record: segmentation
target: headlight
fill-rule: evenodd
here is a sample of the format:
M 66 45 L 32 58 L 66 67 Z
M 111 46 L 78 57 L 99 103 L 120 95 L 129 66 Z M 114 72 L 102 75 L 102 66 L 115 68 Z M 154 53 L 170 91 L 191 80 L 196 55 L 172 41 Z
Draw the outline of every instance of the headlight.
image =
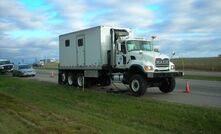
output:
M 146 71 L 151 70 L 153 70 L 153 67 L 151 66 L 144 66 L 144 70 Z
M 175 65 L 171 65 L 171 70 L 175 70 Z

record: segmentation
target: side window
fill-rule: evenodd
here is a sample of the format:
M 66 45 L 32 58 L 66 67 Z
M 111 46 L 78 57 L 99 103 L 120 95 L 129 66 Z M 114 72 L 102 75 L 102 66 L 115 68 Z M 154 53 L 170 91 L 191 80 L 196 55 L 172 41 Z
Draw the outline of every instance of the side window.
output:
M 65 47 L 69 47 L 70 45 L 70 40 L 65 40 Z
M 83 38 L 79 38 L 81 39 L 78 39 L 77 43 L 78 41 L 78 47 L 83 46 L 84 45 Z

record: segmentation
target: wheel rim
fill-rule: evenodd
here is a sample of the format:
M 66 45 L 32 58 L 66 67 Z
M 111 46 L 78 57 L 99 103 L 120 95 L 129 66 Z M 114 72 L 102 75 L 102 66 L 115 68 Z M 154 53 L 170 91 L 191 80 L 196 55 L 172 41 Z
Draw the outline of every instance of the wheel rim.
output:
M 132 81 L 131 86 L 132 90 L 135 92 L 137 92 L 139 90 L 140 86 L 140 85 L 139 81 L 135 79 L 135 80 Z
M 80 88 L 83 84 L 83 76 L 78 76 L 77 81 L 79 87 L 80 85 Z
M 62 73 L 62 82 L 65 82 L 66 78 L 66 77 L 65 73 Z
M 73 85 L 73 79 L 71 75 L 69 76 L 68 77 L 68 83 L 69 85 Z

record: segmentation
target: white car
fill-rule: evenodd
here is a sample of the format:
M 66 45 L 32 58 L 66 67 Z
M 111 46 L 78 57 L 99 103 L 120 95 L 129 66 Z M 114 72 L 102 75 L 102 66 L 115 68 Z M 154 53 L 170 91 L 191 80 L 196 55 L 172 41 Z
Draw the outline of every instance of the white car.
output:
M 20 65 L 15 65 L 12 73 L 14 77 L 15 76 L 35 76 L 36 75 L 36 71 L 32 68 L 32 66 L 25 64 L 18 64 Z

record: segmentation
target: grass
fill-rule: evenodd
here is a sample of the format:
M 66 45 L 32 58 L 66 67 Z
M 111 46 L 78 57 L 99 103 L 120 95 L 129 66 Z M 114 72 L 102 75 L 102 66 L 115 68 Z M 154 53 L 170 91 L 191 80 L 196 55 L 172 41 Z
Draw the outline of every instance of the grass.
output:
M 189 70 L 206 71 L 221 71 L 221 57 L 204 57 L 202 58 L 184 58 L 172 59 L 172 63 L 173 61 L 176 66 L 176 69 L 181 70 L 183 70 L 183 66 L 185 70 Z
M 94 90 L 85 89 L 84 93 L 81 89 L 44 82 L 32 80 L 26 80 L 18 78 L 14 78 L 7 76 L 0 76 L 0 133 L 8 134 L 11 133 L 22 133 L 45 134 L 49 133 L 56 134 L 64 134 L 68 133 L 79 134 L 124 134 L 165 133 L 176 133 L 180 134 L 193 133 L 219 133 L 221 130 L 221 109 L 217 108 L 210 108 L 198 107 L 186 105 L 176 104 L 153 100 L 146 97 L 139 97 L 139 98 L 123 94 L 110 94 Z
M 217 76 L 211 76 L 197 75 L 185 75 L 181 77 L 178 78 L 185 79 L 191 79 L 202 80 L 215 81 L 221 81 L 221 77 Z

